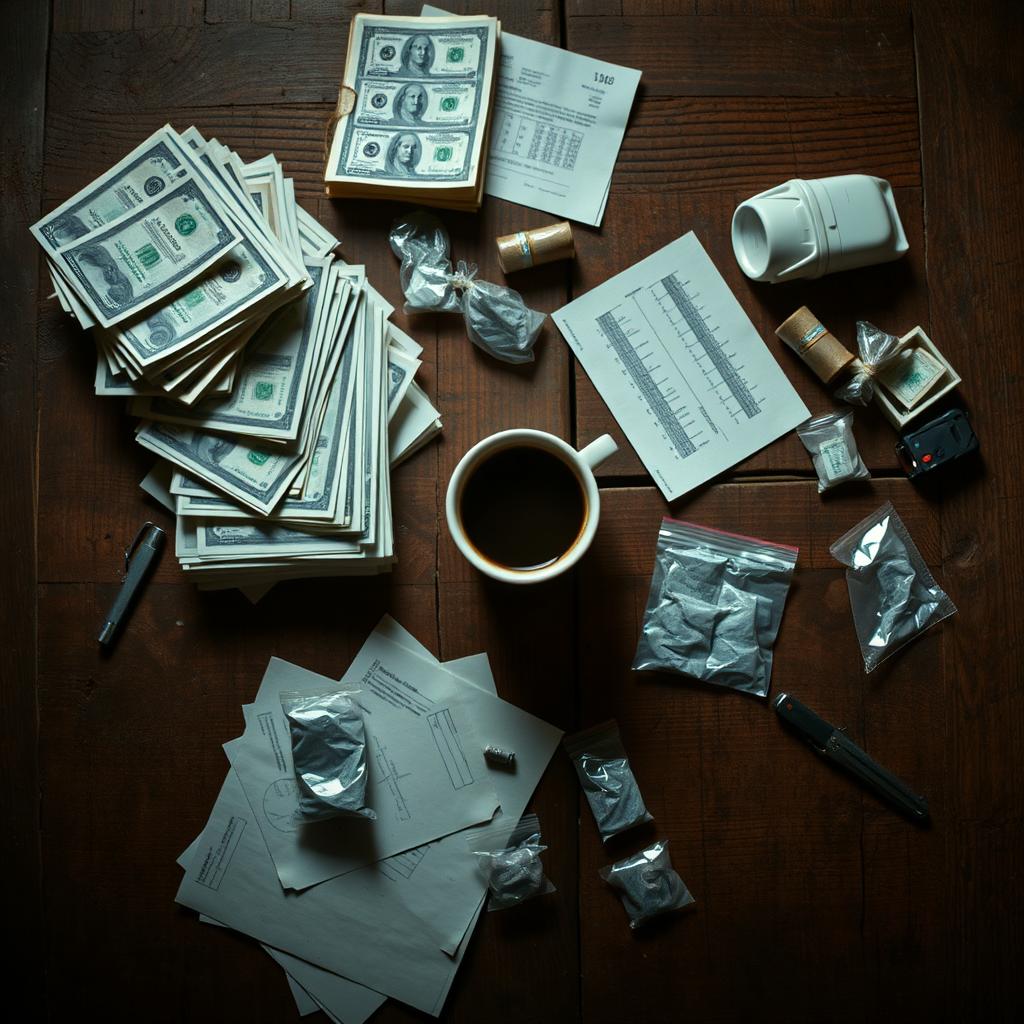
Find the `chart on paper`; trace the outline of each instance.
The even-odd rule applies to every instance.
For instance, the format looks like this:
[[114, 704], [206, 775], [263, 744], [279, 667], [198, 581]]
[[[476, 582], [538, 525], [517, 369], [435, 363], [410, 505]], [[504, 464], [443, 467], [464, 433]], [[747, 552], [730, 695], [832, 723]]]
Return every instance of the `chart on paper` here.
[[671, 501], [742, 460], [808, 417], [808, 412], [692, 231], [554, 314], [554, 320], [665, 496]]

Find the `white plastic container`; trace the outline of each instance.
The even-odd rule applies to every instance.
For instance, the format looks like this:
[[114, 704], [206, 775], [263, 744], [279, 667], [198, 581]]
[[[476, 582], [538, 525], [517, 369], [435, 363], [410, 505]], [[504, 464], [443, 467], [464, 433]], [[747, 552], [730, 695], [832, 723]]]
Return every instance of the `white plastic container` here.
[[830, 273], [895, 260], [909, 248], [888, 181], [868, 175], [851, 174], [813, 180], [793, 179], [744, 201], [737, 208], [732, 219], [732, 238], [735, 255], [743, 272], [753, 280], [777, 283], [799, 278], [815, 278]]

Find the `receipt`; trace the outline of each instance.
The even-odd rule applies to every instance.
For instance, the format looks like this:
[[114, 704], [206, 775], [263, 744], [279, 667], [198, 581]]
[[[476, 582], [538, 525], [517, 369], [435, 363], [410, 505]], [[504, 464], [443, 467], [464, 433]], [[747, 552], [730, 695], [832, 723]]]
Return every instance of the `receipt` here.
[[[593, 226], [601, 225], [613, 171], [641, 74], [639, 70], [622, 67], [504, 32], [500, 36], [500, 64], [490, 131], [490, 142], [484, 189], [486, 194]], [[427, 4], [420, 13], [434, 16], [448, 13]]]

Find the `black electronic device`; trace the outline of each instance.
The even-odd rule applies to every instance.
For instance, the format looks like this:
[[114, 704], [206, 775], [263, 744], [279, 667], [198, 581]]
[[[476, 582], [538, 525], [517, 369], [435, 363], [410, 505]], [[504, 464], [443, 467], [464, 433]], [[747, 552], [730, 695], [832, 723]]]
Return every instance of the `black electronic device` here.
[[921, 427], [903, 433], [896, 445], [896, 454], [901, 466], [908, 477], [912, 479], [937, 470], [962, 457], [977, 451], [979, 443], [964, 410], [955, 407]]

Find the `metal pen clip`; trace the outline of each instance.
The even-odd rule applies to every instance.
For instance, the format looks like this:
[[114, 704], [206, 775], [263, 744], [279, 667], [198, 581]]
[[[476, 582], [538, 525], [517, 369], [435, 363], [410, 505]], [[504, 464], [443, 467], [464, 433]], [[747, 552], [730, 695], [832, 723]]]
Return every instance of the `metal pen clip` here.
[[130, 566], [131, 558], [139, 544], [146, 529], [150, 527], [157, 528], [155, 524], [150, 521], [146, 521], [139, 529], [128, 548], [124, 552], [124, 574], [121, 582], [123, 583], [127, 576]]

